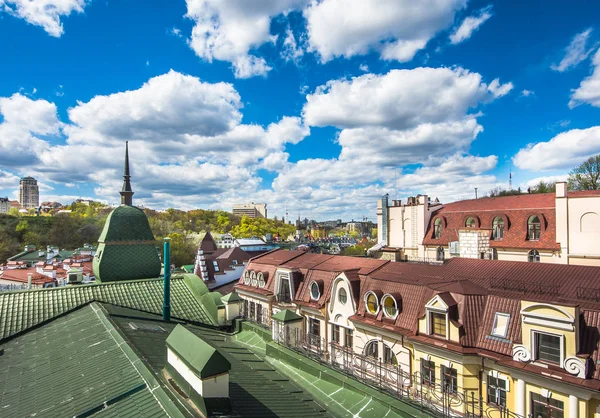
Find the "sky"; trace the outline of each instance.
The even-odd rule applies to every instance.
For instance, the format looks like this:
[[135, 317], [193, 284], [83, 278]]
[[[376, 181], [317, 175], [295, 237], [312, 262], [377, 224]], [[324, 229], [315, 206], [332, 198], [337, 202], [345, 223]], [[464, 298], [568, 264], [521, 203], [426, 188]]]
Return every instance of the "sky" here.
[[40, 183], [40, 200], [68, 203], [78, 198], [90, 198], [112, 204], [119, 204], [125, 142], [129, 140], [134, 204], [159, 209], [230, 209], [234, 203], [266, 202], [271, 216], [325, 220], [375, 218], [376, 200], [386, 193], [397, 200], [422, 193], [445, 202], [474, 197], [499, 186], [507, 188], [511, 172], [513, 186], [525, 189], [541, 180], [564, 180], [571, 169], [600, 150], [600, 1], [579, 1], [347, 0], [0, 0], [0, 182], [0, 196], [17, 199], [20, 176], [34, 176]]

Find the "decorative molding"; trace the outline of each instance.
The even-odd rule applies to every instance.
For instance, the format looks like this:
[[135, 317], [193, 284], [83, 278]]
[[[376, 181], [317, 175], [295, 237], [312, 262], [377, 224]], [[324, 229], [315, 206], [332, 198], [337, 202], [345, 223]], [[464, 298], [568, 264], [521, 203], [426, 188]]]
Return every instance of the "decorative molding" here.
[[566, 357], [563, 363], [563, 367], [567, 372], [580, 378], [584, 378], [585, 380], [586, 374], [586, 366], [585, 362], [581, 359], [576, 357]]
[[513, 360], [523, 362], [527, 362], [531, 361], [531, 354], [527, 347], [518, 344], [513, 346]]

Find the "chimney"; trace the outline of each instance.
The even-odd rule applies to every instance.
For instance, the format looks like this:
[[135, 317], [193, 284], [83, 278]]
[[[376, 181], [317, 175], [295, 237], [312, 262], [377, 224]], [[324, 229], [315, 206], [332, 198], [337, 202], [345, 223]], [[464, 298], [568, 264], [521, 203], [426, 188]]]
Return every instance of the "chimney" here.
[[163, 259], [164, 269], [164, 288], [163, 311], [163, 321], [170, 321], [170, 278], [171, 274], [170, 267], [170, 240], [172, 239], [168, 238], [164, 238], [164, 254]]
[[27, 277], [28, 279], [27, 285], [27, 289], [30, 290], [32, 287], [32, 273], [28, 273]]

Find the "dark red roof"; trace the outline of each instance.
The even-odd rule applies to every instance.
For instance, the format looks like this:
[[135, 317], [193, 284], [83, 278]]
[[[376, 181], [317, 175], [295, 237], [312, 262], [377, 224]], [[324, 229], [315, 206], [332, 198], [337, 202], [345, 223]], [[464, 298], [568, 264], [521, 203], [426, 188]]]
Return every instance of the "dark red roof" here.
[[[453, 241], [458, 241], [458, 231], [465, 228], [465, 220], [472, 215], [476, 220], [476, 229], [488, 230], [491, 239], [494, 218], [501, 217], [505, 220], [503, 239], [499, 240], [490, 240], [490, 247], [507, 248], [548, 249], [559, 249], [560, 245], [556, 241], [555, 196], [553, 192], [543, 194], [525, 194], [513, 196], [493, 197], [460, 201], [446, 204], [431, 216], [423, 242], [424, 245], [441, 245], [446, 246]], [[541, 235], [539, 240], [528, 240], [527, 233], [528, 233], [527, 222], [531, 215], [539, 215], [541, 223]], [[441, 219], [443, 228], [440, 238], [433, 238], [434, 230], [433, 226], [436, 219]]]
[[209, 254], [215, 252], [218, 248], [216, 243], [210, 232], [209, 230], [202, 239], [199, 245], [199, 250], [203, 250], [205, 254]]

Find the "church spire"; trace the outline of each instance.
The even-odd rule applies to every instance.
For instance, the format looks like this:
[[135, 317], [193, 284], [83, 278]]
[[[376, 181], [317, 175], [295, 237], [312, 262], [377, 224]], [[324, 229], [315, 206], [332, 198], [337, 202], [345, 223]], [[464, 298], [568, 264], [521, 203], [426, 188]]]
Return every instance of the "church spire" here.
[[129, 160], [128, 151], [128, 140], [126, 143], [125, 161], [124, 165], [123, 186], [121, 192], [120, 191], [121, 197], [121, 204], [123, 205], [132, 206], [132, 197], [134, 193], [132, 190], [130, 180]]

